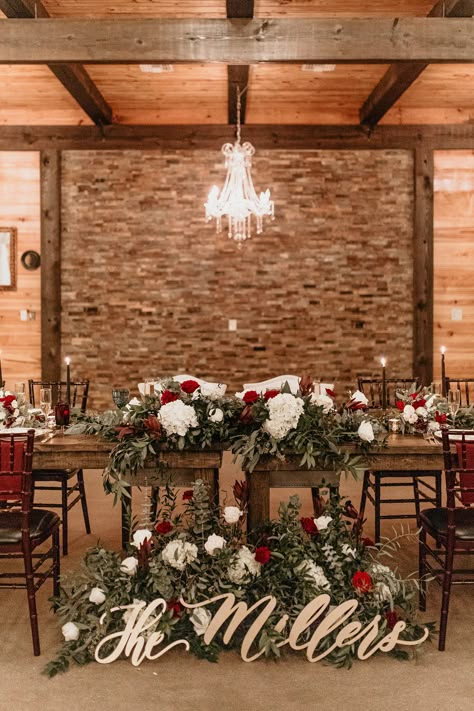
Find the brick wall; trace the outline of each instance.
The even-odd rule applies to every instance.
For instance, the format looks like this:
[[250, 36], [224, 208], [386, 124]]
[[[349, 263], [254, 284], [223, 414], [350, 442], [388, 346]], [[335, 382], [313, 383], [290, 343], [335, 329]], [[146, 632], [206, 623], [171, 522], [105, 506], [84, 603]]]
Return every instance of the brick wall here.
[[[225, 175], [218, 145], [215, 151], [136, 151], [64, 152], [63, 157], [63, 209], [62, 334], [63, 352], [71, 355], [74, 374], [91, 378], [93, 407], [109, 407], [112, 386], [133, 387], [147, 375], [186, 372], [228, 383], [232, 391], [245, 382], [283, 373], [309, 373], [338, 384], [339, 393], [354, 382], [357, 373], [377, 370], [381, 354], [388, 358], [388, 372], [394, 376], [411, 372], [412, 344], [412, 153], [401, 151], [257, 151], [252, 172], [257, 192], [270, 186], [275, 204], [276, 220], [240, 249], [223, 234], [217, 236], [213, 225], [205, 225], [203, 204], [212, 183], [221, 186]], [[237, 319], [237, 332], [228, 332], [228, 319]]]

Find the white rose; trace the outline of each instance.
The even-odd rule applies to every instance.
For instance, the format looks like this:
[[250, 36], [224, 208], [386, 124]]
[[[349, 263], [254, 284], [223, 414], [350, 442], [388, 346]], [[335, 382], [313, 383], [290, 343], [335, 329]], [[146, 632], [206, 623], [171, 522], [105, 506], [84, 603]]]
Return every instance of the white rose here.
[[441, 429], [440, 423], [436, 421], [433, 420], [428, 423], [428, 433], [432, 433], [437, 432]]
[[428, 413], [428, 412], [425, 407], [419, 406], [421, 407], [416, 408], [416, 410], [415, 411], [418, 417], [423, 418], [427, 417]]
[[167, 544], [163, 550], [161, 555], [164, 562], [174, 568], [181, 571], [185, 568], [187, 564], [192, 562], [198, 558], [198, 549], [196, 545], [179, 539], [174, 539]]
[[406, 405], [402, 413], [402, 418], [407, 422], [411, 424], [417, 423], [418, 417], [414, 408], [412, 405]]
[[214, 400], [223, 397], [225, 394], [227, 387], [225, 384], [217, 383], [202, 383], [200, 387], [201, 395], [209, 399]]
[[222, 537], [215, 534], [211, 534], [208, 538], [204, 545], [205, 550], [208, 554], [213, 555], [218, 550], [222, 549], [226, 544], [226, 540]]
[[152, 532], [147, 529], [138, 529], [133, 535], [131, 545], [138, 548], [146, 541], [152, 538]]
[[356, 391], [356, 392], [352, 394], [351, 399], [352, 403], [360, 403], [366, 406], [368, 405], [368, 398], [359, 390]]
[[325, 530], [333, 519], [332, 518], [331, 516], [325, 516], [323, 515], [319, 517], [314, 519], [314, 522], [319, 531]]
[[62, 626], [61, 630], [63, 635], [66, 642], [70, 641], [74, 641], [78, 639], [80, 635], [80, 631], [77, 625], [73, 622], [67, 622]]
[[134, 575], [137, 569], [138, 565], [138, 561], [134, 556], [128, 557], [123, 560], [120, 567], [120, 571], [126, 573], [130, 575]]
[[224, 414], [222, 410], [219, 408], [217, 408], [210, 412], [209, 419], [210, 421], [216, 423], [222, 422], [224, 418]]
[[224, 508], [223, 514], [225, 522], [229, 524], [235, 524], [239, 522], [240, 518], [243, 514], [243, 513], [238, 507], [234, 506], [228, 506]]
[[190, 616], [190, 620], [193, 625], [195, 632], [198, 636], [204, 635], [207, 629], [212, 618], [211, 614], [204, 606], [199, 608], [195, 608]]
[[101, 604], [106, 600], [106, 596], [103, 590], [97, 587], [93, 587], [91, 591], [89, 597], [89, 601], [97, 605]]
[[341, 550], [344, 556], [345, 556], [349, 558], [356, 558], [357, 552], [354, 548], [347, 544], [343, 544]]
[[358, 430], [358, 434], [361, 440], [369, 442], [373, 441], [375, 436], [374, 433], [373, 428], [371, 423], [367, 421], [363, 421], [359, 426]]
[[313, 393], [311, 396], [311, 403], [317, 406], [323, 407], [323, 412], [326, 413], [330, 411], [334, 408], [334, 403], [331, 397], [325, 394]]
[[233, 558], [229, 566], [227, 573], [230, 581], [237, 584], [249, 582], [249, 576], [259, 576], [261, 572], [261, 564], [255, 560], [255, 555], [244, 545]]

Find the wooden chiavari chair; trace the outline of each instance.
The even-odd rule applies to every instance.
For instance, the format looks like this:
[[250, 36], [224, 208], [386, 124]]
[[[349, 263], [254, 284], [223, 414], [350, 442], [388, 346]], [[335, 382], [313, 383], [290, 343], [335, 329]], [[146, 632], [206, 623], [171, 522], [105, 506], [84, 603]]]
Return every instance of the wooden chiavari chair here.
[[474, 378], [453, 378], [445, 377], [445, 391], [447, 396], [450, 390], [458, 390], [460, 394], [460, 407], [468, 407], [474, 404]]

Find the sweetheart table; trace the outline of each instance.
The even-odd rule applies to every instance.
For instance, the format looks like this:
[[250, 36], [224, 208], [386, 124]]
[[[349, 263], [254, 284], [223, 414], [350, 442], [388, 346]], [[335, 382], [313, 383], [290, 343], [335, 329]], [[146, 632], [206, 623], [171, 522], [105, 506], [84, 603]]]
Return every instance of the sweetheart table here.
[[[292, 455], [284, 462], [276, 458], [262, 459], [252, 473], [246, 472], [249, 489], [248, 527], [254, 528], [269, 519], [270, 488], [337, 486], [339, 477], [330, 471], [307, 470], [298, 466], [299, 457]], [[69, 468], [102, 469], [106, 467], [113, 444], [93, 435], [65, 435], [58, 431], [42, 440], [35, 441], [33, 468]], [[390, 434], [387, 439], [387, 447], [371, 453], [369, 465], [372, 470], [395, 471], [412, 471], [443, 470], [444, 466], [441, 444], [434, 443], [418, 435]], [[164, 451], [160, 459], [168, 468], [172, 483], [178, 486], [186, 486], [199, 478], [207, 481], [216, 493], [218, 485], [218, 472], [222, 459], [222, 450]], [[129, 481], [133, 484], [144, 484], [144, 469]], [[155, 469], [146, 470], [148, 484]], [[356, 451], [353, 445], [347, 445], [347, 450]], [[122, 536], [128, 536], [128, 531], [124, 528]], [[164, 477], [160, 470], [156, 470], [158, 476]], [[153, 484], [160, 485], [159, 479]]]

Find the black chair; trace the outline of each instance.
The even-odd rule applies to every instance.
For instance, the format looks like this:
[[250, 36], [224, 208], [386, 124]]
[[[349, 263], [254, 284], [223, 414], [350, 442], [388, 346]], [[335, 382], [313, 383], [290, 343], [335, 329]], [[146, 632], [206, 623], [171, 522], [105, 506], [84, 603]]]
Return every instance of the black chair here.
[[[61, 491], [61, 502], [41, 503], [41, 507], [52, 508], [61, 508], [62, 526], [63, 530], [62, 537], [62, 548], [64, 556], [68, 554], [68, 514], [72, 507], [80, 501], [82, 508], [85, 527], [87, 535], [91, 533], [83, 473], [83, 469], [47, 470], [36, 470], [32, 471], [35, 491]], [[35, 395], [39, 388], [46, 387], [52, 387], [52, 403], [66, 399], [66, 381], [41, 381], [29, 380], [29, 396], [30, 402], [34, 407], [37, 399]], [[89, 386], [88, 380], [70, 382], [70, 403], [72, 407], [80, 406], [81, 411], [86, 411]], [[75, 478], [75, 483], [70, 482]], [[74, 498], [70, 500], [74, 494]]]
[[[375, 519], [375, 542], [380, 542], [381, 526], [381, 520], [408, 519], [418, 519], [420, 502], [437, 506], [441, 506], [442, 475], [441, 471], [375, 471], [365, 470], [359, 512], [360, 521], [363, 521], [367, 499], [373, 504]], [[369, 401], [369, 407], [377, 409], [382, 408], [383, 398], [383, 382], [381, 378], [372, 378], [363, 376], [358, 379], [358, 389], [365, 394]], [[385, 380], [386, 388], [385, 399], [386, 407], [395, 407], [397, 391], [419, 386], [416, 378], [391, 378]], [[393, 491], [414, 483], [419, 483], [417, 496], [414, 488], [412, 496], [382, 498], [383, 490]], [[408, 503], [414, 505], [414, 513], [405, 513], [395, 512], [382, 514], [382, 505], [399, 505]], [[434, 479], [433, 483], [425, 480]]]
[[[40, 653], [40, 648], [36, 602], [36, 592], [49, 577], [53, 578], [53, 595], [59, 595], [59, 577], [60, 569], [59, 546], [59, 530], [60, 520], [56, 513], [41, 509], [33, 509], [32, 459], [34, 439], [34, 429], [25, 434], [0, 434], [0, 499], [4, 504], [0, 511], [0, 559], [23, 559], [24, 570], [20, 572], [12, 572], [10, 564], [8, 572], [0, 574], [0, 588], [26, 589], [27, 593], [34, 654], [37, 657]], [[51, 546], [46, 552], [34, 553], [32, 552], [51, 537]], [[3, 582], [9, 578], [12, 582]]]
[[[440, 622], [439, 649], [442, 652], [445, 648], [451, 586], [455, 584], [474, 584], [474, 567], [454, 568], [454, 558], [461, 556], [474, 555], [474, 435], [473, 431], [445, 430], [443, 434], [443, 449], [447, 498], [447, 506], [420, 510], [419, 567], [420, 583], [419, 602], [421, 611], [426, 609], [426, 575], [431, 574], [443, 587]], [[434, 539], [436, 547], [431, 547], [427, 541], [427, 535]]]
[[472, 404], [474, 404], [474, 378], [453, 378], [445, 377], [445, 391], [447, 397], [450, 390], [458, 390], [460, 394], [459, 400], [460, 407], [468, 407]]

